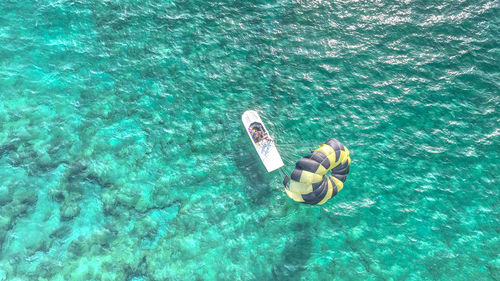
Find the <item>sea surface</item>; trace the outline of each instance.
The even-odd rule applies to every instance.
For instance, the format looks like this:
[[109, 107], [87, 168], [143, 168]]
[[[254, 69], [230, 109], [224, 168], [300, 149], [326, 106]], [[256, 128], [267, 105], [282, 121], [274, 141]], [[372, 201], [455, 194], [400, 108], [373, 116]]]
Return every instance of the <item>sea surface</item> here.
[[[98, 0], [0, 0], [0, 281], [13, 280], [208, 280], [500, 280], [500, 12], [498, 0], [377, 1], [317, 0], [238, 1], [220, 0]], [[284, 192], [280, 172], [266, 173], [241, 123], [241, 114], [250, 108], [258, 111], [271, 133], [286, 164], [282, 171], [289, 173], [300, 158], [331, 137], [339, 140], [351, 151], [352, 165], [343, 190], [325, 205], [313, 206], [293, 202]]]

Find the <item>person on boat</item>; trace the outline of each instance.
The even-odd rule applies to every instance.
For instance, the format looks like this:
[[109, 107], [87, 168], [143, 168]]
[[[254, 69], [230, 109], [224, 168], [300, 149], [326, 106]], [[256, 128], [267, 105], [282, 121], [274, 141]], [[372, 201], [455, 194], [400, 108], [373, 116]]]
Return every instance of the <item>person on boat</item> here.
[[251, 129], [249, 130], [253, 140], [255, 141], [257, 132], [255, 129]]
[[257, 143], [261, 141], [263, 137], [263, 132], [259, 130], [258, 129], [255, 133], [254, 137], [254, 141]]

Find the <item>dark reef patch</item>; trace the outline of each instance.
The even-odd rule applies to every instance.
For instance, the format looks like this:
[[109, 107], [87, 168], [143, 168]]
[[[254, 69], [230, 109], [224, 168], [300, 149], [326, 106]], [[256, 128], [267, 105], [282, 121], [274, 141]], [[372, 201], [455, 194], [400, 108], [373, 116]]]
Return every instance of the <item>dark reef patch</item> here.
[[293, 235], [290, 235], [283, 251], [281, 262], [273, 267], [271, 280], [281, 281], [282, 280], [286, 281], [301, 280], [302, 274], [307, 268], [307, 264], [311, 254], [314, 237], [314, 232], [310, 223], [295, 223], [291, 228]]

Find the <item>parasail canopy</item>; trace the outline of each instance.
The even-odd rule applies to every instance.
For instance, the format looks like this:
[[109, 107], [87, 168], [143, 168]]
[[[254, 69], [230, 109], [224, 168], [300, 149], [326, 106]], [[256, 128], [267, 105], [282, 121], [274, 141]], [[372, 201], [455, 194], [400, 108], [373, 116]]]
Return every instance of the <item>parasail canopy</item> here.
[[323, 204], [333, 197], [342, 189], [348, 173], [351, 160], [349, 156], [349, 150], [337, 140], [332, 138], [327, 141], [310, 154], [302, 158], [296, 163], [295, 167], [290, 176], [286, 176], [284, 180], [285, 190], [289, 197], [298, 202], [309, 204]]

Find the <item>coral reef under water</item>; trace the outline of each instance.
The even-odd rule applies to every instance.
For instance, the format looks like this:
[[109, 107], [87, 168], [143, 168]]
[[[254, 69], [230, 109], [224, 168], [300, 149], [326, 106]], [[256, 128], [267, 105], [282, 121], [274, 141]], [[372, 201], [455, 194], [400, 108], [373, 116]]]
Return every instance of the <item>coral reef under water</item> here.
[[[473, 2], [442, 1], [434, 3], [404, 2], [282, 1], [142, 1], [2, 1], [0, 11], [0, 280], [390, 280], [496, 280], [500, 275], [498, 225], [499, 130], [498, 125], [498, 30], [497, 1], [482, 0]], [[351, 172], [342, 192], [324, 206], [310, 207], [293, 202], [284, 194], [279, 173], [266, 173], [246, 135], [239, 118], [246, 109], [258, 109], [290, 171], [297, 160], [333, 136], [350, 148], [352, 160]]]

